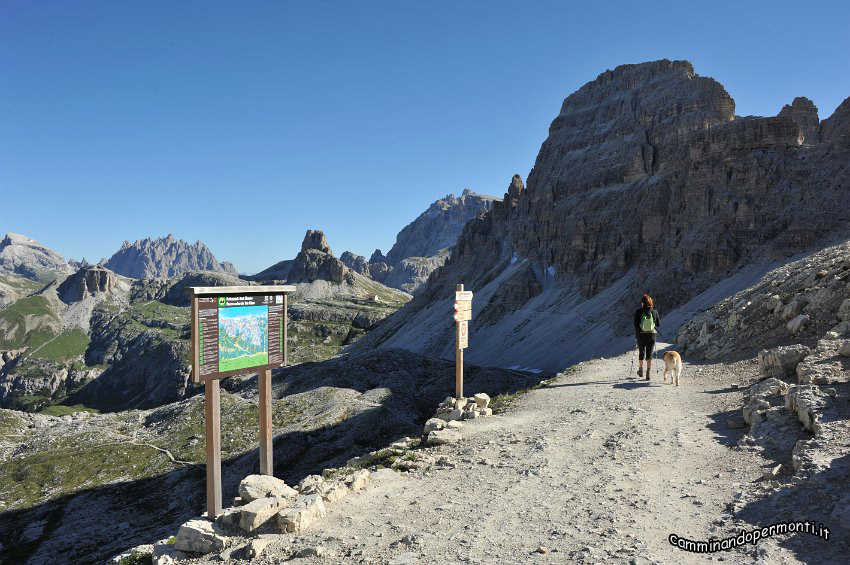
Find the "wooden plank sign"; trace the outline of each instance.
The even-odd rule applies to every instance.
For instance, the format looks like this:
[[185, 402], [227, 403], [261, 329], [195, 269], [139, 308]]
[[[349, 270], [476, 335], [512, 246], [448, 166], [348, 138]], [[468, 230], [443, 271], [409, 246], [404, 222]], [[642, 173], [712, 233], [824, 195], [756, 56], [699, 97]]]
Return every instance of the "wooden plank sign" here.
[[205, 384], [205, 406], [207, 493], [207, 517], [213, 519], [222, 512], [220, 436], [220, 379], [236, 375], [258, 373], [260, 442], [259, 449], [261, 474], [273, 475], [271, 377], [271, 368], [285, 366], [287, 359], [287, 294], [296, 291], [296, 286], [257, 286], [229, 287], [193, 287], [185, 290], [191, 295], [191, 341], [192, 381]]
[[464, 310], [455, 312], [454, 317], [454, 322], [466, 322], [472, 319], [471, 314], [471, 310]]
[[456, 312], [461, 311], [471, 311], [471, 301], [459, 301], [454, 303], [454, 309]]
[[[471, 301], [473, 297], [472, 291], [456, 291], [455, 300], [458, 301]], [[457, 286], [462, 287], [462, 284]]]

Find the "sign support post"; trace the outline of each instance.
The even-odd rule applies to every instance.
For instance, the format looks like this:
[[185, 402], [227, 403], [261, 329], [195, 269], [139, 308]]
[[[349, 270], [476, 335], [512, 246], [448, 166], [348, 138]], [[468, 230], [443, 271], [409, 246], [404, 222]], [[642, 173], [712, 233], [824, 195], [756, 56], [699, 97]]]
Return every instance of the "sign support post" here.
[[463, 397], [463, 350], [468, 347], [468, 323], [471, 319], [471, 304], [473, 293], [470, 291], [464, 291], [464, 284], [457, 284], [456, 291], [454, 309], [454, 319], [456, 323], [456, 357], [455, 386], [456, 390], [455, 394], [458, 399]]
[[[192, 337], [191, 348], [192, 382], [204, 384], [207, 517], [214, 520], [222, 510], [220, 415], [220, 378], [255, 372], [258, 376], [259, 408], [259, 444], [260, 474], [273, 475], [273, 443], [271, 369], [287, 365], [287, 294], [296, 290], [295, 286], [241, 286], [237, 287], [194, 287], [186, 290], [191, 293], [191, 315]], [[234, 339], [238, 342], [241, 355], [232, 356]], [[223, 337], [230, 347], [221, 348]]]
[[260, 474], [267, 475], [273, 475], [272, 419], [271, 384], [271, 369], [261, 370], [258, 376], [259, 400], [259, 445], [260, 467]]
[[210, 380], [205, 383], [205, 429], [206, 451], [207, 501], [207, 517], [213, 519], [221, 513], [222, 507], [221, 478], [220, 429], [220, 385], [219, 380]]

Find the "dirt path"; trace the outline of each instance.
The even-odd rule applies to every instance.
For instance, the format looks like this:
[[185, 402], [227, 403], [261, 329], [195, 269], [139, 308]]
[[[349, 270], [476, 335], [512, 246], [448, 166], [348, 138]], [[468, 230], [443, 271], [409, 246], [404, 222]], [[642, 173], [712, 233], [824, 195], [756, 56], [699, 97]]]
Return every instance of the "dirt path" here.
[[649, 383], [626, 379], [630, 356], [584, 363], [546, 387], [524, 395], [499, 416], [464, 423], [462, 444], [430, 450], [439, 466], [424, 473], [398, 474], [328, 507], [328, 517], [283, 547], [274, 543], [263, 557], [272, 563], [302, 548], [320, 546], [326, 556], [298, 562], [426, 563], [559, 563], [567, 561], [626, 563], [688, 563], [717, 561], [781, 563], [798, 561], [794, 553], [770, 540], [708, 557], [687, 553], [668, 543], [670, 533], [694, 540], [729, 537], [743, 524], [732, 517], [729, 504], [761, 476], [765, 461], [755, 452], [734, 447], [745, 431], [727, 429], [727, 418], [740, 416], [741, 390], [729, 386], [755, 372], [751, 362], [729, 368], [718, 364], [685, 368], [680, 387], [660, 384], [660, 376]]

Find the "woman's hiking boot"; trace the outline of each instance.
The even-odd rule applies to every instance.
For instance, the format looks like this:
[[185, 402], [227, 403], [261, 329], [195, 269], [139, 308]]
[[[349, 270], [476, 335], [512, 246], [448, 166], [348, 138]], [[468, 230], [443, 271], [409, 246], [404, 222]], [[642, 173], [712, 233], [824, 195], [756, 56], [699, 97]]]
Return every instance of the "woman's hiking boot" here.
[[637, 372], [638, 378], [642, 378], [643, 376], [643, 368], [641, 367], [640, 366]]

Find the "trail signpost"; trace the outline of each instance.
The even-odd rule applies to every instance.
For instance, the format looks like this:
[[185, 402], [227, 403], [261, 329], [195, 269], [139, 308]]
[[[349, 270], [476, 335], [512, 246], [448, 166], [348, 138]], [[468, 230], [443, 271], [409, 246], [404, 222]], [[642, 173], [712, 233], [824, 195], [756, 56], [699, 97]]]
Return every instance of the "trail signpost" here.
[[213, 520], [222, 511], [220, 432], [220, 378], [257, 372], [259, 395], [259, 440], [260, 474], [273, 475], [271, 379], [271, 369], [287, 365], [287, 318], [288, 294], [296, 290], [295, 286], [272, 286], [194, 287], [186, 289], [191, 296], [192, 360], [192, 381], [205, 385], [205, 416], [207, 495], [207, 516]]
[[472, 318], [472, 314], [471, 303], [473, 295], [472, 291], [464, 291], [464, 284], [458, 284], [454, 304], [454, 320], [456, 323], [456, 391], [455, 398], [459, 399], [463, 397], [463, 350], [468, 347], [468, 323]]

